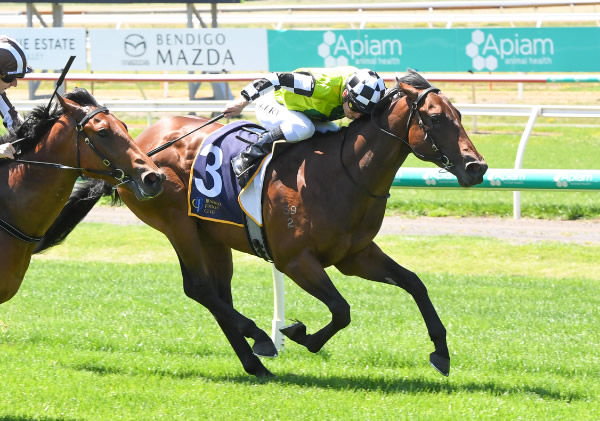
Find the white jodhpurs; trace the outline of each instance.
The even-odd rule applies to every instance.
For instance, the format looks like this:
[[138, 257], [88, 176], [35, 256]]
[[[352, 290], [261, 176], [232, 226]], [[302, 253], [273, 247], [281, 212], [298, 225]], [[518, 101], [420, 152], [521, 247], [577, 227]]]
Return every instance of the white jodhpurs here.
[[304, 114], [298, 111], [288, 110], [285, 106], [278, 103], [273, 94], [268, 94], [256, 101], [256, 118], [266, 129], [271, 130], [280, 127], [287, 142], [298, 142], [313, 136], [315, 132], [324, 133], [330, 131], [337, 131], [341, 128], [333, 122], [316, 122], [312, 120]]

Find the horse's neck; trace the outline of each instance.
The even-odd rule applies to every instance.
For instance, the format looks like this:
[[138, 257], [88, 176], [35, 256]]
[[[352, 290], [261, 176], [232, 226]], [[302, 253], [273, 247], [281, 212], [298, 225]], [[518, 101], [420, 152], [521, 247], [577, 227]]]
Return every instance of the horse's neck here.
[[[16, 226], [28, 235], [42, 235], [55, 219], [69, 197], [79, 173], [72, 170], [67, 170], [32, 164], [20, 163], [6, 165], [8, 190], [2, 186], [3, 193], [0, 199], [3, 205], [2, 218]], [[65, 128], [60, 129], [60, 134], [53, 129], [39, 143], [33, 150], [24, 154], [20, 159], [32, 161], [58, 163], [70, 166], [77, 166], [77, 161], [75, 145], [71, 135], [65, 136]], [[64, 140], [55, 138], [62, 135]]]
[[398, 169], [409, 154], [401, 142], [380, 131], [370, 122], [365, 122], [348, 130], [344, 154], [351, 170], [357, 172], [356, 175], [364, 185], [369, 187], [374, 192], [383, 191], [387, 193]]

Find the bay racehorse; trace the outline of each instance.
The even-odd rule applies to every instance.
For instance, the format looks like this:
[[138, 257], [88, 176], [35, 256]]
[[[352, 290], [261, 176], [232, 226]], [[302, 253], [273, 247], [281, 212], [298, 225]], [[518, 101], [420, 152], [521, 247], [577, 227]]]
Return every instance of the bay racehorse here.
[[[297, 144], [283, 146], [284, 152], [271, 161], [267, 170], [263, 193], [264, 207], [262, 213], [267, 241], [270, 246], [274, 265], [307, 292], [325, 304], [331, 312], [331, 321], [313, 333], [308, 333], [305, 324], [297, 322], [282, 329], [283, 333], [312, 352], [318, 352], [332, 336], [350, 323], [350, 306], [337, 290], [324, 268], [334, 266], [343, 273], [402, 288], [413, 297], [422, 315], [435, 349], [430, 356], [430, 363], [443, 374], [448, 375], [450, 367], [445, 328], [436, 312], [423, 283], [416, 274], [399, 265], [383, 252], [373, 241], [382, 224], [389, 190], [398, 169], [411, 153], [456, 175], [461, 185], [466, 187], [481, 183], [488, 166], [470, 140], [461, 123], [461, 114], [442, 93], [416, 72], [409, 71], [381, 100], [371, 116], [357, 120], [338, 132], [321, 135]], [[151, 201], [139, 201], [131, 191], [118, 187], [119, 196], [140, 219], [163, 233], [173, 245], [180, 262], [185, 294], [206, 307], [213, 314], [248, 373], [260, 376], [271, 375], [256, 355], [274, 356], [277, 352], [269, 336], [234, 308], [230, 284], [233, 272], [232, 249], [253, 253], [243, 227], [188, 217], [188, 184], [192, 165], [203, 139], [223, 125], [214, 122], [153, 156], [155, 162], [165, 173], [164, 193]], [[198, 128], [206, 119], [189, 116], [167, 117], [147, 128], [135, 139], [142, 151], [148, 151]], [[245, 338], [255, 340], [252, 349]], [[71, 219], [66, 207], [64, 219]], [[75, 204], [71, 215], [77, 215]]]
[[142, 152], [128, 133], [125, 125], [104, 107], [100, 107], [94, 98], [85, 90], [77, 89], [64, 97], [58, 96], [60, 106], [49, 111], [43, 106], [36, 107], [28, 116], [15, 135], [6, 135], [0, 138], [0, 143], [12, 142], [17, 150], [16, 158], [0, 160], [0, 273], [0, 303], [7, 301], [15, 295], [21, 284], [36, 246], [64, 207], [79, 176], [84, 175], [98, 178], [113, 184], [119, 184], [137, 199], [151, 198], [161, 193], [164, 176], [151, 159]]

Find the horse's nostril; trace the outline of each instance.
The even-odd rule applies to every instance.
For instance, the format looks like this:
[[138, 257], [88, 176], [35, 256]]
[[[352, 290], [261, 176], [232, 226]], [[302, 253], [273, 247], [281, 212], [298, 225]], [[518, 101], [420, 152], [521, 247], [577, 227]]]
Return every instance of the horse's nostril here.
[[164, 182], [165, 176], [163, 173], [149, 172], [147, 172], [142, 176], [142, 182], [147, 185], [150, 186], [155, 186], [161, 184], [163, 180]]
[[487, 171], [488, 167], [486, 163], [484, 162], [470, 162], [465, 165], [465, 171], [470, 175], [475, 177], [482, 176]]

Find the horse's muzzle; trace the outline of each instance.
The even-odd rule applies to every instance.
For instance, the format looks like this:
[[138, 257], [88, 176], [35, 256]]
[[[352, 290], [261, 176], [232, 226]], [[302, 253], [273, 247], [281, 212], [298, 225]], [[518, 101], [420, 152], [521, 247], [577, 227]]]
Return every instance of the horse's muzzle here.
[[466, 162], [461, 170], [457, 171], [456, 175], [460, 185], [464, 187], [468, 187], [479, 184], [483, 182], [483, 176], [486, 172], [488, 168], [487, 164], [484, 159], [478, 160], [480, 159], [471, 158], [473, 159], [466, 159]]

